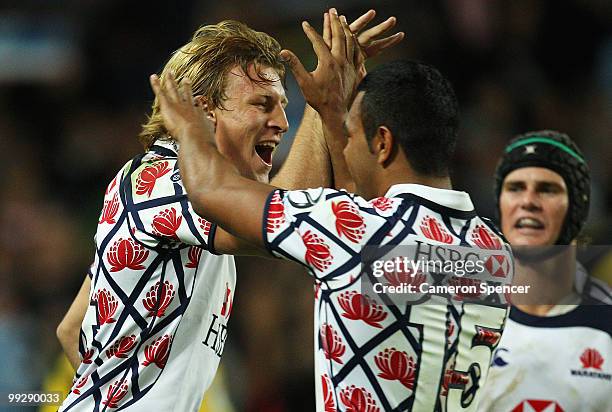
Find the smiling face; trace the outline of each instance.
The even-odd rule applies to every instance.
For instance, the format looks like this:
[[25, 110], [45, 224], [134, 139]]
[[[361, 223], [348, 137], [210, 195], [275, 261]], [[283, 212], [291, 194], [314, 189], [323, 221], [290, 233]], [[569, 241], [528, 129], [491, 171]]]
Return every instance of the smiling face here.
[[538, 167], [527, 167], [514, 170], [505, 177], [502, 187], [499, 202], [502, 231], [512, 246], [525, 245], [542, 246], [555, 244], [560, 234], [568, 209], [569, 201], [567, 188], [564, 179], [557, 173], [549, 169]]
[[288, 128], [288, 121], [284, 110], [287, 104], [287, 100], [284, 89], [277, 71], [269, 67], [261, 67], [259, 77], [253, 65], [249, 65], [249, 74], [251, 78], [259, 80], [266, 80], [266, 82], [256, 83], [252, 81], [239, 66], [234, 67], [227, 75], [225, 94], [227, 98], [223, 102], [223, 108], [217, 108], [213, 110], [216, 123], [216, 140], [219, 151], [234, 164], [243, 176], [262, 182], [268, 183], [271, 169], [274, 150], [281, 140], [283, 134]]

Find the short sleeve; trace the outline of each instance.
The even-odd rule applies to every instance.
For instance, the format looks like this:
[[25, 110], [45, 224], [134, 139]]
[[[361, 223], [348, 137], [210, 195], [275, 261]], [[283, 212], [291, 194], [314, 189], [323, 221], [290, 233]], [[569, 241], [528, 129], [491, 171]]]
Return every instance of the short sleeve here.
[[348, 272], [361, 264], [360, 253], [364, 245], [379, 238], [383, 239], [390, 229], [392, 222], [385, 216], [381, 215], [374, 204], [344, 191], [321, 188], [295, 191], [275, 190], [268, 197], [264, 211], [263, 232], [266, 247], [273, 256], [295, 261], [308, 267], [313, 275], [318, 278], [332, 278]]
[[192, 206], [187, 197], [178, 168], [176, 158], [163, 158], [147, 162], [143, 162], [123, 179], [125, 199], [130, 225], [135, 236], [142, 242], [150, 246], [156, 246], [161, 243], [171, 246], [179, 246], [183, 244], [198, 246], [212, 251], [212, 239], [214, 235], [215, 226], [195, 213]]

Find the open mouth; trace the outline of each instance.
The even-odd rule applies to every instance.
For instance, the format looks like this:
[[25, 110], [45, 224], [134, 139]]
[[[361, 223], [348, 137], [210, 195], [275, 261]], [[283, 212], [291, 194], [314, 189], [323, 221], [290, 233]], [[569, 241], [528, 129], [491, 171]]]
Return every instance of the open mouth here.
[[518, 219], [515, 224], [515, 228], [522, 229], [531, 229], [540, 230], [544, 229], [544, 225], [540, 220], [533, 218], [528, 217], [525, 217]]
[[262, 142], [255, 145], [255, 150], [257, 154], [264, 163], [269, 166], [272, 166], [272, 160], [274, 151], [278, 143], [269, 141], [271, 142]]

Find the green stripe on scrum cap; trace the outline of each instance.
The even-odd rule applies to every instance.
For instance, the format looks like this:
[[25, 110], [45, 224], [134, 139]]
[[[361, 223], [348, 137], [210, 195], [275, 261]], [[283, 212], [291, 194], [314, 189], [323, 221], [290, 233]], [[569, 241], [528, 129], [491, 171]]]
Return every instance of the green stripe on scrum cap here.
[[569, 154], [580, 162], [585, 164], [585, 160], [580, 155], [570, 148], [564, 144], [552, 139], [545, 137], [531, 137], [520, 140], [512, 144], [505, 149], [505, 152], [508, 153], [518, 147], [532, 143], [544, 143], [549, 144], [555, 146]]

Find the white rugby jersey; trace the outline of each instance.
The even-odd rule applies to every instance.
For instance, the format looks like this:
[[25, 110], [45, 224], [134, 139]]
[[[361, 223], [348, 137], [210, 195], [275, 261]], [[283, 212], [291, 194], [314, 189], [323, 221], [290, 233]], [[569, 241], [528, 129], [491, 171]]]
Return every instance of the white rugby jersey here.
[[582, 304], [573, 306], [560, 315], [542, 317], [530, 315], [513, 307], [503, 335], [495, 353], [481, 404], [482, 411], [543, 412], [612, 412], [612, 311], [609, 286], [588, 277], [580, 266], [576, 276], [576, 289], [582, 296]]
[[158, 141], [147, 153], [136, 157], [125, 165], [108, 186], [95, 238], [95, 258], [89, 273], [91, 279], [90, 302], [81, 329], [79, 350], [83, 358], [69, 395], [60, 408], [61, 411], [102, 411], [119, 410], [142, 411], [193, 411], [199, 408], [205, 391], [211, 383], [217, 369], [227, 335], [227, 326], [235, 289], [235, 269], [233, 257], [215, 255], [212, 243], [216, 226], [196, 215], [187, 199], [177, 165], [177, 146], [171, 143]]
[[268, 199], [263, 230], [267, 247], [273, 255], [295, 261], [308, 267], [315, 278], [315, 375], [317, 411], [475, 411], [489, 366], [492, 352], [500, 339], [508, 308], [472, 304], [442, 305], [427, 304], [394, 306], [380, 305], [361, 293], [361, 250], [370, 245], [414, 245], [417, 241], [433, 250], [441, 250], [450, 245], [499, 249], [500, 255], [510, 259], [507, 245], [476, 214], [467, 193], [412, 184], [393, 185], [384, 197], [368, 201], [343, 191], [328, 189], [313, 189], [301, 191], [274, 191]]

